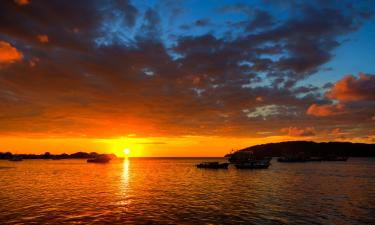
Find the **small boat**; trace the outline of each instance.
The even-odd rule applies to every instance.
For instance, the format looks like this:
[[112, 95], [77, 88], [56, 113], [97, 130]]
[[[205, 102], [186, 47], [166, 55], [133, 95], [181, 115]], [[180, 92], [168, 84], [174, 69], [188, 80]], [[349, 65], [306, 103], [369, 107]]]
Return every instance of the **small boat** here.
[[219, 169], [227, 169], [229, 165], [229, 163], [225, 163], [213, 162], [202, 162], [204, 163], [197, 164], [196, 167], [198, 168], [202, 168]]
[[238, 169], [266, 169], [270, 166], [270, 162], [272, 158], [263, 158], [265, 159], [255, 160], [248, 160], [250, 161], [235, 164], [235, 167]]
[[89, 159], [88, 158], [87, 163], [107, 163], [112, 159], [108, 157], [95, 157], [97, 158]]
[[322, 158], [320, 157], [311, 157], [307, 160], [310, 162], [321, 162], [322, 160]]
[[298, 162], [306, 162], [310, 161], [310, 157], [308, 156], [303, 152], [300, 152], [296, 154], [286, 155], [283, 156], [278, 158], [277, 161], [280, 162], [285, 162], [289, 163]]
[[324, 161], [347, 161], [348, 159], [348, 157], [341, 157], [333, 155], [330, 155], [323, 158]]

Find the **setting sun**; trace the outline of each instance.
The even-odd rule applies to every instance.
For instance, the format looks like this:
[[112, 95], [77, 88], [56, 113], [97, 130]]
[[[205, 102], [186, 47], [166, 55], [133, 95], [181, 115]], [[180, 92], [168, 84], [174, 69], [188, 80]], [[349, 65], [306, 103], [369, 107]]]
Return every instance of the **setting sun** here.
[[126, 156], [130, 154], [130, 150], [127, 148], [125, 148], [124, 151], [124, 153]]

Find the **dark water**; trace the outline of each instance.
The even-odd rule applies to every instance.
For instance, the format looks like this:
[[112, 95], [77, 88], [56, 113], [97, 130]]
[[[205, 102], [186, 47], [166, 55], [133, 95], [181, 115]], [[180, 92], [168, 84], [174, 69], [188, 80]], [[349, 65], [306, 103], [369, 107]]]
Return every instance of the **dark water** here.
[[279, 163], [273, 160], [270, 168], [266, 170], [237, 170], [233, 167], [226, 170], [216, 170], [198, 169], [193, 166], [203, 159], [131, 159], [123, 162], [104, 165], [88, 164], [83, 160], [25, 160], [21, 162], [0, 161], [0, 224], [60, 224], [65, 223], [102, 224], [252, 224], [375, 224], [375, 159], [352, 158], [347, 162], [317, 162], [286, 164]]

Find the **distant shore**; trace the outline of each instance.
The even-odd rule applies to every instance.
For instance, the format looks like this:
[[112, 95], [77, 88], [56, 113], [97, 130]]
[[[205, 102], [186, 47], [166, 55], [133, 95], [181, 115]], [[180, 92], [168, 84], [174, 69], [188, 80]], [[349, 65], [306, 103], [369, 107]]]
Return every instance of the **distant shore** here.
[[51, 154], [50, 152], [46, 152], [43, 154], [14, 154], [10, 152], [0, 152], [0, 160], [2, 159], [7, 160], [11, 159], [15, 157], [19, 157], [23, 159], [86, 159], [95, 158], [99, 156], [100, 155], [106, 155], [111, 158], [116, 159], [114, 158], [119, 158], [114, 154], [101, 154], [94, 152], [86, 153], [88, 152], [78, 152], [71, 154], [61, 153], [63, 154]]
[[[350, 157], [375, 157], [375, 144], [356, 143], [344, 142], [323, 142], [301, 141], [287, 141], [289, 142], [271, 143], [257, 145], [238, 150], [234, 150], [222, 157], [229, 157], [237, 152], [246, 151], [252, 151], [254, 154], [266, 157], [278, 157], [288, 155], [294, 155], [303, 152], [309, 156], [325, 156], [330, 155]], [[95, 158], [101, 155], [106, 155], [114, 159], [118, 157], [114, 154], [101, 154], [94, 152], [86, 153], [88, 152], [78, 152], [70, 154], [63, 153], [61, 154], [51, 154], [49, 151], [42, 154], [16, 154], [9, 152], [0, 152], [0, 160], [8, 160], [14, 157], [20, 157], [23, 159], [86, 159]], [[135, 158], [222, 158], [220, 157], [205, 157], [199, 156], [201, 157], [132, 157]]]
[[239, 152], [248, 151], [252, 151], [256, 155], [267, 157], [278, 157], [288, 155], [295, 155], [300, 153], [304, 153], [308, 156], [316, 157], [320, 157], [330, 155], [340, 156], [345, 157], [375, 157], [375, 144], [356, 143], [346, 142], [324, 142], [302, 141], [287, 141], [289, 142], [272, 143], [257, 145], [234, 151], [226, 155], [226, 157], [230, 157], [231, 155]]

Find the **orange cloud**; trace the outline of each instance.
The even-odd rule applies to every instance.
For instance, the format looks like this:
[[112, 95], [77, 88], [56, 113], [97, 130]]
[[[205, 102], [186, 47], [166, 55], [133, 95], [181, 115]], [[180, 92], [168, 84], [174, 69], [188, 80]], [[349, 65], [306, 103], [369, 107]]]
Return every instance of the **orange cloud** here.
[[30, 3], [29, 0], [14, 0], [15, 3], [22, 6], [25, 5], [29, 4]]
[[259, 97], [256, 97], [256, 101], [259, 102], [263, 102], [264, 100], [265, 99], [261, 96], [257, 96]]
[[39, 35], [37, 35], [37, 39], [42, 43], [48, 43], [49, 41], [49, 39], [47, 35], [43, 34]]
[[23, 58], [23, 54], [15, 48], [8, 43], [3, 41], [0, 41], [0, 64], [3, 63], [12, 63], [16, 61], [20, 60]]
[[329, 105], [328, 104], [324, 105], [312, 104], [307, 110], [307, 114], [319, 117], [323, 117], [330, 116], [334, 115], [341, 114], [343, 109], [345, 108], [345, 105], [341, 104], [337, 104]]
[[29, 66], [31, 67], [35, 67], [39, 61], [39, 58], [37, 57], [35, 57], [29, 60]]
[[329, 131], [328, 135], [335, 137], [333, 138], [344, 139], [345, 137], [345, 132], [342, 132], [344, 131], [340, 128], [336, 128], [332, 129], [331, 131]]
[[304, 129], [300, 129], [296, 127], [290, 127], [286, 128], [282, 128], [281, 131], [282, 132], [284, 132], [288, 134], [288, 136], [315, 136], [316, 132], [314, 127], [307, 127]]
[[335, 99], [342, 101], [348, 101], [371, 100], [375, 100], [375, 76], [371, 75], [367, 75], [362, 73], [360, 73], [358, 78], [354, 76], [350, 75], [346, 76], [342, 79], [338, 81], [326, 95], [328, 98]]

